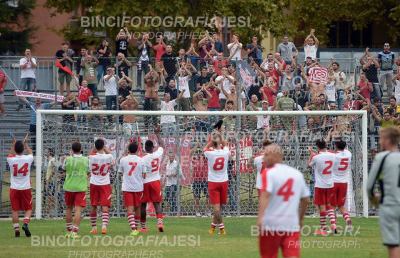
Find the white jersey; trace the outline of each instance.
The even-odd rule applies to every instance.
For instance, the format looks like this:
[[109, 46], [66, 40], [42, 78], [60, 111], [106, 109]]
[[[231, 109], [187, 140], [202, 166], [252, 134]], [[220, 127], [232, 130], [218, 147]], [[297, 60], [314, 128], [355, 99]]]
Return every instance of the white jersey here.
[[146, 155], [142, 158], [143, 169], [144, 177], [144, 181], [142, 182], [146, 183], [155, 181], [160, 180], [160, 170], [161, 162], [164, 151], [163, 147], [158, 147], [157, 151], [154, 152]]
[[261, 189], [262, 188], [261, 175], [261, 171], [263, 167], [263, 155], [261, 155], [254, 158], [254, 165], [256, 169], [256, 187], [257, 189]]
[[351, 178], [351, 165], [352, 155], [350, 151], [346, 149], [346, 150], [341, 151], [336, 153], [336, 159], [333, 171], [333, 182], [336, 183], [348, 183], [350, 178]]
[[334, 153], [326, 151], [324, 152], [320, 152], [311, 158], [309, 165], [310, 166], [312, 167], [314, 174], [315, 178], [315, 182], [314, 187], [321, 188], [331, 188], [333, 187], [333, 183], [332, 172], [334, 168], [333, 167], [335, 163], [336, 157], [335, 153]]
[[226, 146], [222, 149], [217, 150], [209, 149], [204, 151], [204, 155], [207, 159], [208, 169], [208, 181], [211, 182], [224, 182], [228, 181], [228, 171], [227, 173], [228, 166], [228, 162], [230, 154], [229, 148]]
[[[300, 231], [299, 218], [299, 208], [300, 200], [310, 196], [310, 192], [308, 187], [301, 172], [289, 166], [282, 164], [275, 164], [273, 167], [268, 169], [268, 174], [261, 176], [265, 182], [262, 183], [263, 187], [262, 191], [267, 191], [270, 195], [270, 201], [264, 213], [263, 224], [263, 229], [271, 231], [296, 232]], [[262, 173], [266, 173], [265, 169]]]
[[113, 163], [114, 157], [110, 154], [101, 153], [97, 153], [93, 155], [89, 155], [89, 164], [91, 175], [90, 180], [90, 184], [99, 185], [106, 185], [110, 184], [110, 169], [114, 162]]
[[140, 157], [136, 155], [128, 155], [120, 159], [119, 168], [119, 172], [123, 173], [122, 184], [122, 191], [133, 192], [143, 192], [143, 176], [142, 161]]
[[31, 154], [27, 155], [10, 155], [7, 157], [7, 161], [10, 168], [10, 189], [23, 190], [30, 189], [31, 187], [30, 176], [31, 169], [31, 165], [33, 162], [33, 156], [34, 155]]

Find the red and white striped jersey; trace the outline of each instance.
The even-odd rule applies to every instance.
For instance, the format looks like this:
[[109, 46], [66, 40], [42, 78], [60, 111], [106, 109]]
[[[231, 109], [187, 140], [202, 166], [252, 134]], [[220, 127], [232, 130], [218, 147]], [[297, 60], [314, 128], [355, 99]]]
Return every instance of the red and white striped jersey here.
[[207, 161], [208, 169], [208, 181], [211, 182], [224, 182], [228, 181], [228, 162], [230, 154], [230, 152], [229, 147], [226, 146], [222, 149], [215, 150], [213, 149], [208, 149], [204, 151], [204, 156], [207, 158], [208, 162]]
[[351, 178], [351, 169], [352, 153], [348, 150], [347, 149], [336, 153], [336, 159], [333, 171], [333, 182], [336, 183], [348, 183], [350, 178]]
[[89, 166], [91, 174], [90, 180], [90, 184], [99, 185], [106, 185], [110, 184], [110, 174], [111, 166], [113, 165], [114, 161], [112, 154], [99, 153], [95, 153], [97, 154], [89, 155]]
[[262, 191], [267, 191], [270, 195], [269, 203], [264, 213], [263, 222], [263, 230], [271, 231], [292, 232], [297, 232], [300, 230], [299, 219], [299, 208], [300, 200], [310, 196], [310, 192], [308, 186], [307, 186], [302, 173], [296, 169], [284, 164], [275, 164], [273, 167], [262, 170]]
[[7, 161], [9, 165], [10, 169], [10, 183], [11, 183], [10, 187], [11, 189], [22, 190], [29, 189], [31, 188], [30, 175], [31, 170], [31, 166], [33, 162], [33, 156], [34, 155], [31, 154], [27, 155], [10, 155], [7, 157]]
[[128, 155], [122, 158], [121, 159], [119, 165], [119, 172], [123, 172], [122, 185], [122, 191], [133, 192], [139, 192], [143, 191], [143, 175], [142, 162], [140, 157], [136, 155]]
[[162, 158], [164, 151], [163, 147], [158, 147], [157, 151], [147, 154], [143, 157], [142, 158], [143, 169], [144, 177], [144, 181], [142, 182], [146, 183], [155, 181], [160, 180], [160, 170]]
[[330, 151], [326, 151], [324, 152], [320, 152], [311, 158], [310, 163], [309, 161], [309, 166], [311, 166], [313, 170], [315, 178], [315, 187], [320, 188], [331, 188], [333, 187], [333, 183], [332, 172], [334, 168], [336, 157], [335, 153], [329, 152]]
[[264, 167], [263, 164], [263, 156], [265, 155], [260, 155], [254, 158], [254, 165], [256, 169], [256, 187], [257, 189], [261, 189], [262, 187], [261, 176], [261, 172]]

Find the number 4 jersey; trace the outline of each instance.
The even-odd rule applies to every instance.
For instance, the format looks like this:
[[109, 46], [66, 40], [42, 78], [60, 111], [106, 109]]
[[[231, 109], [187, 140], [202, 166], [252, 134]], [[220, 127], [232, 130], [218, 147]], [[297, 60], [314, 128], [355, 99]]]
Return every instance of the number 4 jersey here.
[[89, 165], [91, 173], [90, 182], [90, 184], [97, 185], [109, 185], [110, 183], [110, 169], [113, 164], [114, 160], [112, 154], [98, 153], [89, 156]]
[[333, 171], [336, 158], [336, 154], [331, 152], [326, 151], [324, 152], [320, 152], [311, 158], [309, 165], [310, 166], [312, 167], [314, 173], [315, 179], [315, 185], [313, 185], [317, 188], [331, 188], [333, 187], [333, 183], [332, 172]]
[[224, 182], [228, 181], [228, 174], [227, 172], [229, 156], [230, 156], [230, 152], [228, 147], [224, 147], [223, 149], [216, 150], [210, 149], [204, 150], [204, 154], [208, 161], [208, 181], [211, 182]]
[[29, 154], [31, 155], [10, 155], [7, 157], [7, 161], [9, 165], [11, 171], [10, 182], [11, 183], [10, 187], [11, 189], [22, 190], [30, 189], [31, 188], [30, 177], [30, 171], [31, 165], [33, 161], [33, 155]]
[[160, 169], [162, 158], [164, 151], [165, 150], [161, 147], [157, 147], [159, 148], [154, 152], [148, 154], [143, 157], [142, 156], [143, 172], [145, 174], [143, 183], [147, 183], [155, 181], [160, 180]]
[[348, 150], [344, 150], [336, 153], [336, 159], [333, 171], [333, 182], [336, 183], [348, 183], [351, 176], [351, 163], [352, 155], [350, 151]]

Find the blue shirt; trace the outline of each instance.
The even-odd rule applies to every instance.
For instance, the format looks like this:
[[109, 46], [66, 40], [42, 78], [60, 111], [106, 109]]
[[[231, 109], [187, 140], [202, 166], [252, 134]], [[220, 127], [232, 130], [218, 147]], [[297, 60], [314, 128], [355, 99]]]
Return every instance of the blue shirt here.
[[32, 125], [36, 125], [36, 110], [39, 109], [50, 109], [52, 105], [50, 104], [52, 103], [45, 103], [43, 104], [42, 104], [38, 107], [37, 107], [34, 105], [30, 104], [31, 109], [30, 110], [30, 124]]

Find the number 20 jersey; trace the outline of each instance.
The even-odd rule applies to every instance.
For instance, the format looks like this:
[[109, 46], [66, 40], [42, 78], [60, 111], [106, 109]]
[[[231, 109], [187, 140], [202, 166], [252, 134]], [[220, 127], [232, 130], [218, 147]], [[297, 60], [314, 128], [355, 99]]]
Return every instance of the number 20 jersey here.
[[89, 155], [89, 165], [91, 173], [90, 182], [90, 184], [97, 185], [109, 185], [110, 183], [110, 169], [113, 164], [114, 160], [112, 154], [98, 153], [93, 155]]
[[311, 158], [309, 165], [312, 167], [315, 177], [315, 182], [314, 186], [317, 188], [332, 188], [333, 186], [333, 181], [332, 172], [334, 168], [336, 157], [334, 153], [326, 151], [327, 152], [320, 152]]
[[211, 149], [207, 149], [203, 152], [208, 161], [208, 181], [211, 182], [224, 182], [228, 181], [228, 162], [230, 154], [229, 148], [227, 147], [222, 148], [224, 149], [215, 150]]

